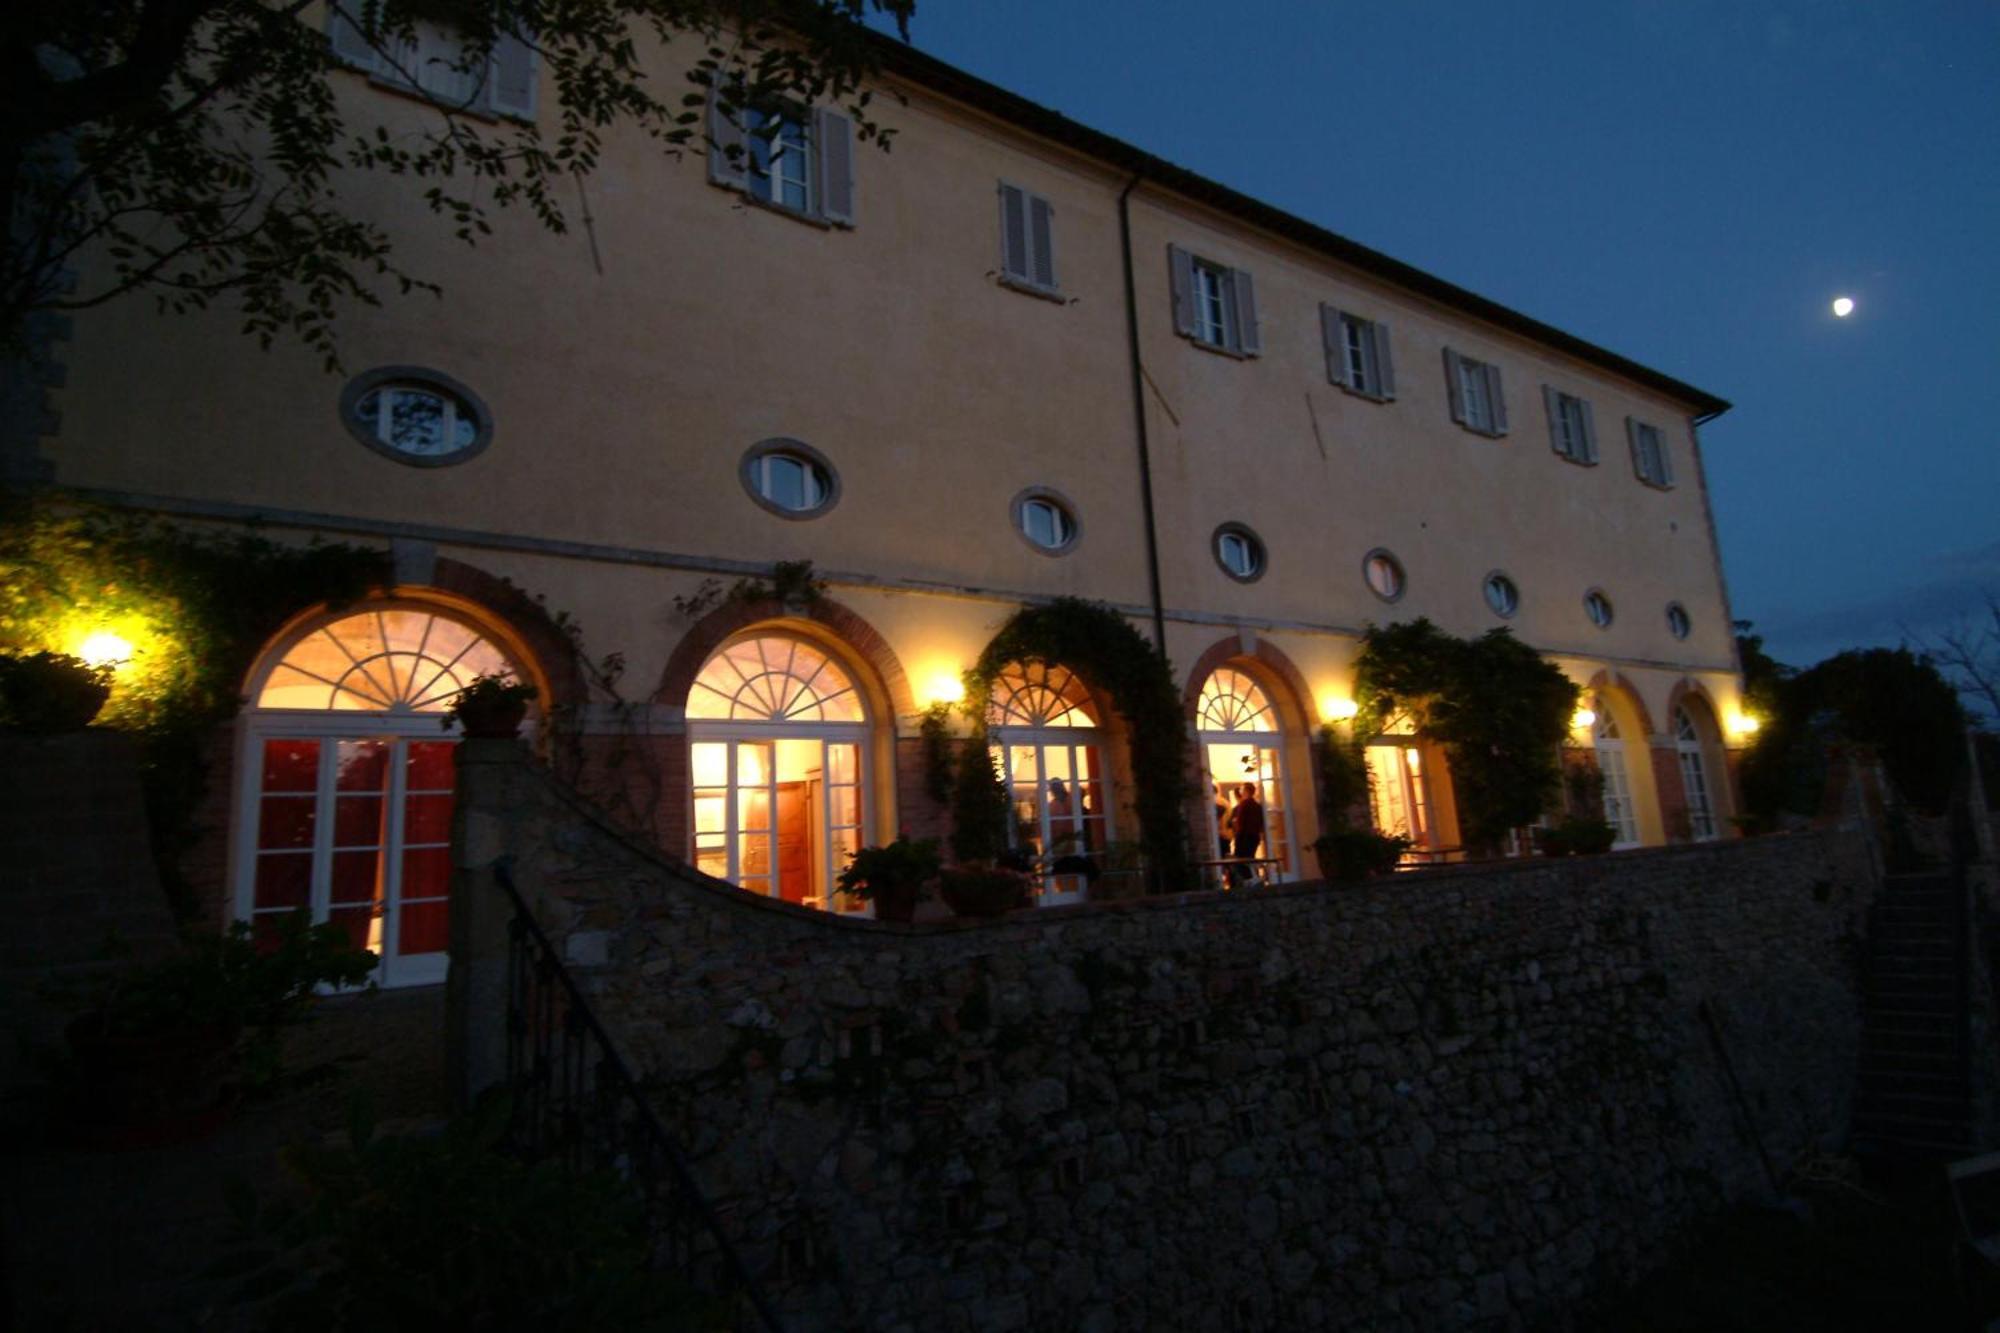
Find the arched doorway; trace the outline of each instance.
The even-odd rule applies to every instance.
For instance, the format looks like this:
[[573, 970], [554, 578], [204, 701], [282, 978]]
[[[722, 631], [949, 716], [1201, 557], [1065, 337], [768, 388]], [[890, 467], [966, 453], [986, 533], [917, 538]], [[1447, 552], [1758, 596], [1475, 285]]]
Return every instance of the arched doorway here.
[[1407, 717], [1393, 718], [1365, 747], [1371, 816], [1376, 833], [1408, 839], [1410, 845], [1403, 858], [1405, 864], [1424, 864], [1441, 858], [1444, 844], [1436, 794], [1436, 777], [1427, 758], [1431, 750], [1418, 739]]
[[1246, 672], [1226, 665], [1211, 672], [1201, 689], [1196, 706], [1198, 744], [1210, 798], [1206, 802], [1210, 855], [1230, 855], [1221, 845], [1222, 814], [1235, 804], [1235, 793], [1245, 784], [1254, 784], [1265, 813], [1265, 837], [1256, 855], [1278, 861], [1274, 879], [1297, 879], [1299, 863], [1295, 829], [1286, 798], [1289, 786], [1281, 721], [1266, 691]]
[[233, 873], [236, 914], [262, 934], [281, 916], [305, 906], [315, 922], [333, 921], [381, 957], [377, 981], [385, 987], [442, 982], [447, 965], [455, 731], [439, 724], [457, 692], [478, 675], [520, 674], [518, 663], [486, 632], [435, 605], [399, 601], [324, 619], [286, 641], [254, 672], [242, 731]]
[[868, 914], [868, 907], [836, 893], [835, 877], [860, 846], [868, 815], [869, 718], [866, 701], [847, 668], [819, 645], [793, 634], [765, 630], [731, 640], [702, 666], [686, 699], [690, 751], [693, 859], [698, 869], [752, 892], [826, 910]]
[[1614, 830], [1613, 849], [1633, 848], [1640, 844], [1638, 817], [1623, 730], [1608, 699], [1600, 697], [1595, 708], [1596, 719], [1593, 725], [1593, 745], [1603, 783], [1602, 798], [1603, 818]]
[[1105, 761], [1098, 705], [1076, 674], [1059, 665], [1031, 662], [1009, 664], [994, 681], [987, 717], [992, 755], [1011, 799], [1010, 845], [1036, 859], [1042, 873], [1037, 902], [1048, 905], [1082, 900], [1089, 884], [1085, 873], [1057, 873], [1055, 867], [1067, 857], [1100, 857], [1112, 838], [1111, 786]]
[[1707, 757], [1707, 739], [1693, 712], [1699, 704], [1682, 703], [1673, 710], [1673, 726], [1677, 756], [1691, 838], [1696, 841], [1713, 840], [1719, 836], [1719, 823], [1714, 794], [1709, 777], [1711, 770]]

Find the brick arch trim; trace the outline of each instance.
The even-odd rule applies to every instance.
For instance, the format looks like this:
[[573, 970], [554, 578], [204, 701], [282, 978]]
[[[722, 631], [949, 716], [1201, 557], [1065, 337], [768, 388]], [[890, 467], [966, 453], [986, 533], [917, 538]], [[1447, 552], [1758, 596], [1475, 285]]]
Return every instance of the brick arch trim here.
[[429, 583], [397, 589], [418, 596], [431, 591], [460, 601], [504, 629], [515, 642], [511, 645], [532, 659], [528, 665], [542, 676], [552, 704], [578, 706], [587, 701], [587, 684], [578, 665], [576, 646], [542, 604], [513, 583], [455, 558], [439, 556]]
[[1669, 730], [1666, 734], [1671, 735], [1671, 725], [1674, 712], [1690, 700], [1697, 702], [1707, 711], [1710, 726], [1713, 730], [1713, 741], [1719, 745], [1726, 743], [1722, 727], [1722, 714], [1709, 690], [1699, 682], [1685, 677], [1676, 682], [1668, 697], [1666, 713]]
[[1642, 695], [1622, 673], [1601, 670], [1592, 676], [1585, 688], [1590, 693], [1617, 691], [1633, 709], [1637, 713], [1644, 735], [1637, 739], [1644, 740], [1662, 734], [1651, 715]]
[[1231, 635], [1216, 641], [1197, 658], [1190, 670], [1182, 691], [1185, 712], [1190, 719], [1194, 717], [1202, 686], [1215, 670], [1232, 662], [1247, 661], [1253, 665], [1252, 674], [1261, 678], [1258, 683], [1270, 691], [1275, 684], [1274, 700], [1286, 722], [1299, 724], [1306, 731], [1316, 729], [1322, 720], [1317, 715], [1317, 705], [1297, 666], [1282, 650], [1260, 637], [1253, 652], [1244, 653], [1239, 636]]
[[808, 604], [787, 604], [775, 598], [730, 602], [707, 613], [692, 625], [671, 654], [654, 693], [655, 703], [683, 707], [702, 667], [731, 636], [757, 626], [807, 623], [818, 628], [867, 666], [879, 705], [885, 696], [891, 718], [912, 715], [919, 711], [902, 665], [882, 635], [860, 615], [841, 604], [823, 596]]

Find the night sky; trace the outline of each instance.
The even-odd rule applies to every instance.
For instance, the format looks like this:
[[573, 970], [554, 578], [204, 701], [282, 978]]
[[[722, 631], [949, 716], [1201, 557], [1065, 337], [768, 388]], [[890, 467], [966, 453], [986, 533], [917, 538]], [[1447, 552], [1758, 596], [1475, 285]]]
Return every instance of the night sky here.
[[[1194, 3], [1190, 0], [920, 0], [911, 38], [924, 51], [1153, 153], [1734, 402], [1701, 436], [1734, 614], [1754, 622], [1779, 660], [1804, 666], [1842, 649], [1920, 638], [2000, 590], [2000, 3], [1740, 3], [1723, 0], [1618, 0], [1524, 7], [1404, 0], [1393, 3]], [[1858, 303], [1845, 321], [1829, 311], [1840, 294]]]

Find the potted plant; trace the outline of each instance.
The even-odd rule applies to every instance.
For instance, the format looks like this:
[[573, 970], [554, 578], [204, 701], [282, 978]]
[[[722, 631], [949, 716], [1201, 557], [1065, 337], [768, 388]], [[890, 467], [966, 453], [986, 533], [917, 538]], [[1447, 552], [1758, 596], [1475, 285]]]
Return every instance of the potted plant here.
[[92, 722], [109, 697], [112, 676], [109, 668], [94, 668], [72, 655], [44, 651], [26, 655], [0, 655], [0, 723], [19, 731], [37, 735], [61, 734], [83, 730]]
[[62, 1103], [65, 1130], [81, 1142], [97, 1146], [140, 1146], [175, 1141], [205, 1132], [226, 1118], [240, 1084], [267, 1084], [279, 1073], [281, 1029], [300, 1019], [321, 986], [359, 986], [369, 981], [376, 955], [353, 946], [342, 926], [312, 925], [302, 909], [279, 919], [275, 933], [255, 940], [247, 923], [235, 922], [225, 934], [191, 936], [178, 951], [154, 963], [121, 969], [82, 993], [86, 1008], [66, 1029], [69, 1052]]
[[465, 736], [475, 738], [511, 738], [517, 735], [529, 703], [538, 696], [535, 687], [519, 680], [510, 673], [478, 675], [456, 694], [442, 721], [446, 728], [457, 723]]
[[901, 835], [889, 844], [859, 849], [836, 877], [839, 891], [860, 902], [873, 902], [877, 920], [910, 922], [923, 885], [938, 873], [940, 859], [937, 839], [912, 840]]
[[1313, 846], [1322, 876], [1330, 881], [1352, 883], [1393, 872], [1412, 842], [1408, 838], [1342, 827], [1315, 840]]
[[1028, 904], [1030, 896], [1030, 876], [1021, 870], [1004, 864], [985, 865], [956, 865], [943, 869], [939, 880], [941, 897], [957, 915], [978, 918], [998, 917]]

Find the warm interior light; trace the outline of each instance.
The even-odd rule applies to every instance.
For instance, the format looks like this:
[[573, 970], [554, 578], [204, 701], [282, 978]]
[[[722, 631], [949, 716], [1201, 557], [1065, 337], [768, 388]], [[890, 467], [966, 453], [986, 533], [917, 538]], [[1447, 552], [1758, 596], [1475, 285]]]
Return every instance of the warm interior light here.
[[1344, 720], [1354, 718], [1358, 713], [1358, 703], [1351, 698], [1329, 694], [1321, 699], [1321, 708], [1324, 715], [1332, 720]]
[[1752, 736], [1759, 730], [1761, 723], [1759, 719], [1749, 714], [1737, 714], [1732, 723], [1732, 730], [1737, 734], [1743, 736]]
[[963, 700], [965, 693], [964, 683], [958, 675], [945, 671], [939, 671], [930, 678], [926, 697], [929, 704], [954, 704]]
[[130, 661], [133, 653], [133, 646], [127, 639], [108, 631], [99, 631], [91, 634], [82, 641], [75, 654], [93, 668], [117, 667]]
[[1590, 731], [1597, 723], [1597, 714], [1589, 707], [1579, 707], [1573, 715], [1571, 723], [1573, 731]]

